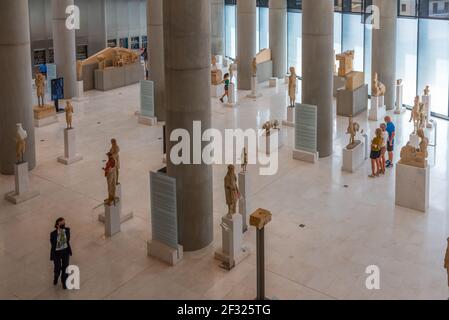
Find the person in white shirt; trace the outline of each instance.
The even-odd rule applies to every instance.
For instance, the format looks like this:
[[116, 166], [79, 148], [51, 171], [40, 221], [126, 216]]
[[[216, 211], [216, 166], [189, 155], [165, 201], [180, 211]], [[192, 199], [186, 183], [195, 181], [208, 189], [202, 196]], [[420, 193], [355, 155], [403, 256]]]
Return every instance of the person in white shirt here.
[[382, 138], [381, 155], [380, 159], [381, 167], [380, 173], [383, 174], [385, 174], [386, 165], [386, 161], [385, 156], [387, 149], [387, 144], [389, 137], [389, 135], [387, 131], [386, 130], [386, 124], [384, 123], [383, 122], [380, 126], [380, 127], [382, 131]]

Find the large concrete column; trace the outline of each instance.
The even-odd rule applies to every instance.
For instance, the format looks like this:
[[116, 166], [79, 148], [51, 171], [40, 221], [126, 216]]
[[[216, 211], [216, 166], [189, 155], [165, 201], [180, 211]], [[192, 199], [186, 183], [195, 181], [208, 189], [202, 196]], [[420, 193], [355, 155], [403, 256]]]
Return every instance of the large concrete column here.
[[107, 32], [106, 9], [106, 0], [98, 0], [94, 1], [89, 1], [88, 4], [88, 55], [90, 56], [102, 50], [107, 47]]
[[397, 1], [385, 0], [374, 0], [372, 4], [380, 9], [380, 28], [378, 29], [373, 28], [372, 33], [372, 74], [377, 71], [380, 81], [385, 84], [386, 88], [385, 103], [388, 110], [392, 110], [395, 105], [396, 62], [396, 50], [397, 18]]
[[287, 71], [287, 0], [269, 0], [269, 30], [270, 48], [272, 53], [273, 67], [273, 76], [279, 78], [283, 78]]
[[149, 79], [154, 82], [154, 89], [155, 115], [159, 121], [165, 121], [166, 117], [165, 102], [165, 79], [164, 56], [164, 43], [163, 20], [163, 7], [166, 1], [162, 0], [147, 0], [147, 29], [148, 39]]
[[[211, 126], [210, 71], [210, 0], [164, 0], [163, 16], [164, 24], [165, 68], [166, 98], [166, 122], [167, 138], [176, 128], [186, 129], [190, 134], [190, 164], [174, 165], [168, 156], [168, 174], [176, 178], [177, 183], [178, 225], [180, 242], [188, 252], [201, 249], [209, 245], [213, 240], [213, 184], [212, 167], [202, 163], [200, 154], [199, 159], [195, 157], [201, 137], [193, 135], [193, 121], [200, 121], [203, 132]], [[170, 155], [171, 149], [176, 143], [168, 141], [167, 154]], [[194, 164], [194, 158], [198, 159], [201, 164]]]
[[318, 109], [318, 129], [317, 144], [320, 157], [326, 157], [332, 155], [333, 145], [333, 67], [334, 63], [333, 50], [333, 32], [334, 0], [303, 0], [302, 5], [302, 28], [303, 32], [302, 45], [302, 70], [303, 74], [302, 89], [302, 102], [306, 104], [317, 105]]
[[29, 22], [28, 0], [15, 0], [13, 1], [2, 1], [0, 13], [0, 70], [2, 70], [2, 78], [0, 88], [0, 170], [1, 174], [14, 174], [14, 164], [16, 160], [15, 153], [15, 142], [16, 124], [21, 123], [28, 134], [26, 151], [24, 159], [28, 161], [30, 170], [35, 167], [35, 147], [32, 104], [32, 89]]
[[256, 0], [243, 0], [237, 2], [237, 55], [238, 71], [237, 75], [238, 79], [238, 89], [245, 90], [251, 90], [252, 63], [253, 59], [257, 53], [257, 43], [256, 38], [257, 34], [256, 15], [257, 12], [256, 7]]
[[213, 55], [224, 55], [224, 8], [224, 0], [211, 0], [211, 51]]
[[52, 0], [52, 12], [53, 22], [52, 26], [54, 57], [58, 77], [64, 77], [64, 97], [70, 99], [76, 95], [76, 55], [75, 34], [75, 30], [69, 30], [66, 26], [66, 20], [69, 15], [65, 13], [67, 7], [74, 4], [74, 0]]

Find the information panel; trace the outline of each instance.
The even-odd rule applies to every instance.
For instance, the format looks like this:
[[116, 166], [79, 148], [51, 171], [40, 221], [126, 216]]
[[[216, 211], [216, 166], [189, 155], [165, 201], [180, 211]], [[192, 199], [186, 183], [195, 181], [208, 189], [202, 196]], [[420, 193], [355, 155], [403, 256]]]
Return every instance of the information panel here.
[[317, 152], [317, 106], [297, 103], [295, 113], [295, 149], [314, 153]]
[[147, 80], [141, 80], [140, 85], [140, 96], [141, 114], [142, 116], [154, 118], [154, 85], [153, 81]]

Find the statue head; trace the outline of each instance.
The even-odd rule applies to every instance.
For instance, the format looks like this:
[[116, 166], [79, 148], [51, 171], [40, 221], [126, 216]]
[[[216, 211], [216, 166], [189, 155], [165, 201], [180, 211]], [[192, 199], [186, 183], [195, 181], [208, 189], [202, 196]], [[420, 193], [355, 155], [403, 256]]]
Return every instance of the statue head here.
[[115, 138], [112, 138], [111, 141], [112, 146], [113, 145], [117, 145], [117, 142]]
[[295, 67], [291, 66], [293, 67], [290, 67], [289, 71], [290, 69], [290, 74], [293, 74], [291, 75], [296, 74], [295, 69]]

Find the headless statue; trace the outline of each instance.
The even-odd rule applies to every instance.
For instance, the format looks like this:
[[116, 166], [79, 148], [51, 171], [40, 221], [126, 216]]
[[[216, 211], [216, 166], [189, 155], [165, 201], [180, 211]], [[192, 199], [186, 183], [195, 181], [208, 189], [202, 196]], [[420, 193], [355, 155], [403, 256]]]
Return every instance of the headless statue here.
[[18, 164], [24, 162], [24, 154], [26, 150], [26, 144], [27, 132], [23, 129], [22, 124], [18, 123], [20, 124], [15, 125], [17, 126], [16, 137], [16, 160]]
[[115, 169], [116, 181], [116, 185], [120, 184], [119, 183], [119, 179], [120, 163], [120, 157], [119, 155], [120, 149], [117, 143], [116, 139], [111, 139], [111, 148], [109, 152], [111, 153], [113, 158], [115, 162]]
[[237, 202], [239, 198], [239, 191], [237, 183], [237, 178], [235, 174], [235, 169], [233, 165], [229, 165], [228, 168], [227, 174], [224, 179], [225, 194], [226, 198], [226, 203], [228, 207], [228, 215], [231, 215], [236, 213], [236, 208]]
[[105, 204], [109, 206], [113, 204], [115, 205], [116, 196], [115, 198], [116, 190], [116, 178], [115, 161], [113, 158], [111, 152], [107, 153], [108, 159], [105, 168], [103, 168], [106, 179], [107, 180], [108, 198], [104, 200]]
[[39, 107], [43, 107], [44, 106], [45, 88], [45, 77], [43, 74], [39, 73], [37, 73], [35, 79], [35, 83], [37, 92], [38, 104]]
[[288, 93], [290, 100], [290, 107], [295, 107], [296, 97], [297, 81], [297, 77], [296, 72], [294, 67], [290, 67], [290, 73], [288, 85]]

